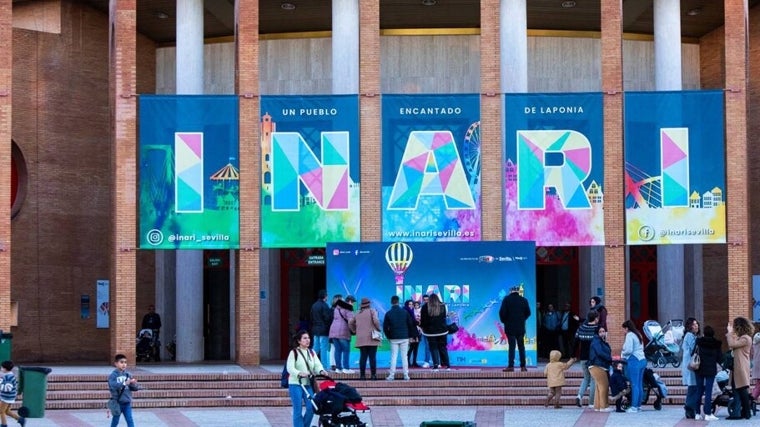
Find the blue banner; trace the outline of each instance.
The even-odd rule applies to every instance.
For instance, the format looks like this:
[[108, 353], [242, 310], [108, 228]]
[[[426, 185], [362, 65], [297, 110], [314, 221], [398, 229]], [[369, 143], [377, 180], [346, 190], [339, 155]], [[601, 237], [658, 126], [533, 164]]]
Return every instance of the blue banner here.
[[[421, 301], [423, 294], [437, 294], [447, 306], [450, 320], [458, 323], [459, 331], [449, 337], [448, 349], [452, 366], [479, 366], [506, 367], [508, 345], [506, 336], [499, 318], [500, 303], [513, 286], [520, 286], [521, 294], [528, 300], [533, 313], [526, 323], [526, 352], [528, 365], [536, 367], [536, 289], [535, 242], [398, 242], [392, 243], [364, 242], [351, 244], [328, 244], [326, 251], [328, 294], [354, 295], [358, 301], [365, 297], [370, 299], [372, 308], [377, 310], [381, 322], [389, 309], [391, 296], [399, 296], [402, 305], [406, 300]], [[385, 339], [377, 354], [378, 367], [388, 367], [390, 357], [389, 343]], [[358, 367], [359, 351], [351, 345], [350, 367]]]
[[724, 126], [724, 98], [721, 90], [661, 92], [631, 92], [625, 94], [625, 187], [626, 235], [628, 244], [679, 244], [726, 243], [726, 182]]
[[[382, 95], [382, 241], [476, 241], [481, 240], [480, 95]], [[494, 192], [492, 197], [498, 197], [498, 192]]]
[[139, 99], [139, 157], [140, 225], [139, 236], [141, 249], [235, 249], [239, 247], [239, 225], [238, 96], [141, 95]]
[[504, 220], [506, 241], [530, 240], [541, 246], [587, 246], [604, 244], [603, 187], [604, 173], [602, 95], [597, 93], [573, 93], [569, 94], [505, 94], [505, 120], [504, 133], [505, 160], [504, 171], [505, 199]]
[[357, 95], [329, 95], [323, 96], [262, 96], [261, 103], [262, 186], [261, 191], [262, 247], [324, 247], [327, 242], [350, 242], [360, 240], [360, 185], [359, 108]]

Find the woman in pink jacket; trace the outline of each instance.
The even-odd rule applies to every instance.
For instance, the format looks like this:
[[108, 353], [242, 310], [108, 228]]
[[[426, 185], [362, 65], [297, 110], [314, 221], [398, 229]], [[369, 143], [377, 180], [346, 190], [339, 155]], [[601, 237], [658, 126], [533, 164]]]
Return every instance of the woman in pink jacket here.
[[366, 363], [368, 359], [369, 361], [371, 376], [371, 380], [377, 380], [376, 371], [376, 355], [378, 346], [381, 344], [381, 340], [373, 339], [373, 331], [382, 331], [377, 311], [371, 307], [370, 300], [365, 297], [361, 299], [360, 310], [349, 322], [350, 330], [356, 334], [355, 346], [360, 350], [359, 370], [360, 368], [360, 379], [365, 380]]
[[349, 321], [354, 317], [353, 308], [353, 304], [356, 300], [353, 296], [348, 295], [345, 300], [338, 300], [334, 308], [334, 314], [332, 323], [329, 332], [329, 336], [335, 348], [335, 355], [336, 373], [353, 374], [354, 370], [350, 370], [349, 360], [351, 333], [349, 326]]

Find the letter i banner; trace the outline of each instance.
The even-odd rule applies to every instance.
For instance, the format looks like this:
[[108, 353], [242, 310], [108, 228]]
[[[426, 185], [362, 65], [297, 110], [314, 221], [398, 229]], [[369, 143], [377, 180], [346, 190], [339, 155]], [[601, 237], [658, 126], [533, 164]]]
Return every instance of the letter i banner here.
[[239, 245], [239, 189], [238, 96], [204, 95], [139, 95], [139, 237], [141, 249], [237, 249]]
[[477, 241], [481, 238], [480, 99], [478, 94], [458, 95], [382, 95], [382, 237], [383, 241]]
[[541, 246], [587, 246], [604, 244], [603, 188], [604, 176], [602, 95], [598, 93], [574, 93], [570, 94], [505, 94], [504, 177], [505, 204], [504, 219], [506, 241], [534, 241]]
[[331, 95], [327, 96], [261, 96], [261, 214], [262, 246], [271, 248], [284, 247], [324, 247], [327, 242], [354, 242], [360, 240], [360, 188], [359, 107], [357, 95]]
[[719, 90], [656, 92], [629, 92], [625, 94], [625, 186], [626, 236], [627, 244], [697, 244], [726, 242], [726, 180], [724, 122], [724, 94]]

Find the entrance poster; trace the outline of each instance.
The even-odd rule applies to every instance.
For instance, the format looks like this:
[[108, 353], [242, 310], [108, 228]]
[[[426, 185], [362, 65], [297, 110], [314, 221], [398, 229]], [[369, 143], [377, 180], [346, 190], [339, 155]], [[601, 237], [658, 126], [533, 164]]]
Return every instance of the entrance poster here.
[[507, 241], [531, 240], [540, 246], [587, 246], [604, 244], [603, 189], [604, 169], [602, 95], [598, 93], [572, 93], [568, 94], [505, 94], [505, 123], [504, 127], [505, 171], [504, 229]]
[[[455, 95], [382, 95], [382, 241], [477, 241], [481, 239], [480, 101], [478, 94]], [[490, 197], [499, 197], [495, 191]]]
[[238, 96], [204, 95], [140, 95], [139, 100], [139, 240], [141, 249], [235, 249], [239, 247], [239, 177], [238, 148]]
[[[532, 314], [526, 323], [526, 353], [528, 366], [536, 366], [536, 289], [535, 242], [362, 242], [328, 244], [326, 250], [326, 271], [329, 296], [340, 294], [344, 297], [352, 294], [359, 302], [364, 297], [369, 298], [382, 323], [386, 312], [391, 308], [390, 299], [395, 295], [399, 297], [401, 306], [406, 300], [421, 301], [424, 294], [436, 293], [447, 306], [450, 320], [458, 323], [459, 331], [449, 336], [448, 348], [451, 366], [477, 366], [506, 367], [508, 344], [499, 316], [500, 303], [513, 286], [519, 286], [521, 294], [529, 301]], [[390, 349], [387, 338], [377, 350], [378, 367], [388, 367], [390, 358]], [[350, 366], [355, 369], [358, 365], [359, 351], [351, 344]], [[359, 304], [355, 303], [355, 311], [359, 311]]]
[[360, 191], [359, 108], [357, 95], [327, 95], [323, 96], [261, 96], [261, 172], [261, 243], [264, 248], [290, 247], [325, 247], [327, 242], [351, 242], [360, 240]]
[[650, 244], [698, 244], [726, 242], [726, 181], [724, 123], [724, 95], [722, 90], [654, 92], [629, 92], [625, 94], [625, 202], [627, 243], [631, 245]]

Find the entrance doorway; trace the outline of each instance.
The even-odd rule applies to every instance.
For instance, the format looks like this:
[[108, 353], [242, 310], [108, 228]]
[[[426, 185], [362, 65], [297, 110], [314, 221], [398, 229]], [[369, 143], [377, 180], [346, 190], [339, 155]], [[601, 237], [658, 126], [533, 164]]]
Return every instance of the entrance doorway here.
[[230, 347], [230, 275], [229, 250], [205, 250], [204, 255], [204, 342], [205, 360], [230, 360], [231, 356]]
[[326, 287], [325, 248], [304, 248], [302, 249], [284, 249], [280, 251], [281, 279], [281, 321], [283, 337], [281, 341], [281, 358], [285, 358], [288, 353], [292, 336], [298, 329], [303, 328], [310, 330], [310, 309], [316, 299], [318, 291]]
[[640, 329], [646, 320], [655, 319], [658, 313], [657, 294], [657, 245], [642, 245], [629, 247], [630, 265], [630, 317]]
[[577, 296], [579, 292], [578, 248], [574, 247], [537, 247], [536, 252], [536, 300], [541, 303], [542, 309], [552, 303], [556, 311], [561, 311], [565, 303], [570, 303], [573, 312], [578, 313], [579, 303]]

